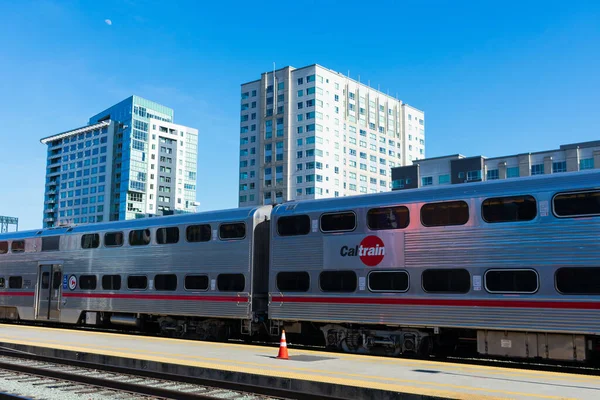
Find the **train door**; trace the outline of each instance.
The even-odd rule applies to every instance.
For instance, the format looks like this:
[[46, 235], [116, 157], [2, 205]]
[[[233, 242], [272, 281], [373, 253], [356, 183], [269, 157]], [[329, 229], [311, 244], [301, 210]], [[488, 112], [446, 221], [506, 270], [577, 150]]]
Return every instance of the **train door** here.
[[36, 320], [59, 320], [60, 314], [61, 289], [62, 277], [62, 266], [59, 264], [45, 264], [39, 266], [37, 289]]

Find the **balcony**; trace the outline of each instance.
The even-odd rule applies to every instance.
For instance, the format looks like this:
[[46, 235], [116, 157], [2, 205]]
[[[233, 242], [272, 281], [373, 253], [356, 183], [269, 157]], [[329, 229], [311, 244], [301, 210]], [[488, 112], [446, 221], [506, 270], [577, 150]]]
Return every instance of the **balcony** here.
[[53, 187], [51, 186], [56, 186], [58, 185], [58, 181], [56, 180], [51, 180], [46, 183], [46, 186]]
[[45, 209], [44, 208], [44, 213], [48, 214], [50, 213], [54, 213], [56, 212], [56, 208], [54, 207], [49, 207]]
[[52, 217], [46, 217], [48, 218], [44, 218], [43, 222], [53, 222], [56, 220]]
[[50, 190], [49, 190], [45, 193], [48, 195], [52, 195], [56, 194], [56, 190], [52, 189]]
[[56, 204], [56, 200], [55, 198], [53, 199], [49, 199], [44, 202], [44, 204], [48, 205], [51, 204]]

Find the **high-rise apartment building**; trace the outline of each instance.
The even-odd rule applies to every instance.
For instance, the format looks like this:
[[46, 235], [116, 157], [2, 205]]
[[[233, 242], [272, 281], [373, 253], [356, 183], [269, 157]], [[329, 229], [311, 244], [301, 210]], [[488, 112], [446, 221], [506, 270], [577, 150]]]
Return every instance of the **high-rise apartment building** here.
[[136, 96], [132, 96], [89, 119], [89, 125], [41, 139], [48, 147], [46, 185], [44, 204], [44, 228], [64, 224], [72, 224], [131, 219], [149, 215], [160, 215], [175, 212], [193, 212], [196, 198], [196, 186], [198, 130], [173, 123], [173, 110], [169, 108]]
[[353, 195], [391, 190], [391, 168], [411, 164], [413, 160], [425, 157], [424, 113], [394, 98], [346, 76], [318, 65], [299, 68], [288, 67], [262, 74], [261, 79], [241, 85], [241, 115], [239, 205], [271, 204], [291, 200], [322, 198]]

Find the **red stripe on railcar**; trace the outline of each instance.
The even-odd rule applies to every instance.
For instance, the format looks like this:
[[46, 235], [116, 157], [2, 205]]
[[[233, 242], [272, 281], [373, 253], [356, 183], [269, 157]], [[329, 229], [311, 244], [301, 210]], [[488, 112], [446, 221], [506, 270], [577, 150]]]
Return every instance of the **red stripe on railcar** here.
[[8, 291], [0, 291], [0, 296], [34, 296], [35, 293], [33, 292], [26, 292]]
[[209, 296], [187, 295], [171, 295], [149, 294], [122, 294], [100, 293], [84, 293], [76, 292], [74, 293], [66, 292], [62, 294], [63, 297], [78, 298], [125, 299], [157, 300], [182, 301], [204, 301], [227, 302], [248, 302], [248, 297], [224, 296]]
[[349, 298], [323, 297], [275, 296], [271, 298], [271, 302], [294, 303], [315, 303], [338, 304], [404, 305], [434, 306], [475, 307], [486, 307], [527, 308], [546, 308], [569, 309], [600, 309], [600, 302], [548, 301], [516, 300], [470, 300], [448, 299], [414, 299], [384, 298]]

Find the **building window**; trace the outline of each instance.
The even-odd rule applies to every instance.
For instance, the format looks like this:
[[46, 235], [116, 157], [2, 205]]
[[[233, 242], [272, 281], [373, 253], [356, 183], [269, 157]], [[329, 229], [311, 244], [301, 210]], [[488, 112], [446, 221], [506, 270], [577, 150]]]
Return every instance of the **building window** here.
[[507, 168], [507, 178], [515, 178], [520, 176], [520, 173], [518, 165], [517, 167], [511, 167]]
[[555, 173], [566, 172], [567, 170], [566, 165], [566, 161], [560, 161], [558, 162], [553, 162], [552, 167], [552, 172]]
[[277, 281], [277, 288], [282, 292], [307, 292], [310, 287], [310, 278], [308, 273], [304, 271], [300, 272], [281, 272], [277, 274], [276, 283]]
[[481, 181], [481, 170], [477, 170], [473, 171], [468, 171], [467, 174], [467, 181]]
[[544, 164], [536, 164], [531, 166], [531, 175], [539, 175], [544, 174]]
[[489, 180], [494, 180], [499, 179], [499, 170], [497, 169], [487, 170], [486, 179]]
[[427, 186], [432, 185], [433, 181], [433, 179], [430, 175], [429, 177], [422, 177], [422, 186]]
[[580, 162], [580, 170], [594, 169], [594, 160], [593, 158], [589, 158], [587, 159], [581, 159]]
[[440, 175], [438, 178], [438, 183], [441, 184], [446, 184], [450, 182], [450, 175], [448, 174], [444, 174], [446, 175]]

